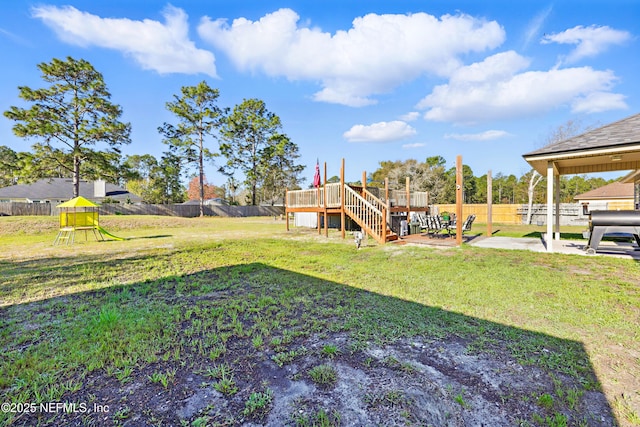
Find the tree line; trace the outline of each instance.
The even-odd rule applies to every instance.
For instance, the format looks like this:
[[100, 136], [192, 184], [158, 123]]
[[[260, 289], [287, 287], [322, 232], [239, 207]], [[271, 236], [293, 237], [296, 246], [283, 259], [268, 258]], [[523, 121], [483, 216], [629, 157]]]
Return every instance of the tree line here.
[[[37, 64], [48, 87], [36, 89], [19, 85], [19, 97], [31, 105], [28, 109], [12, 106], [3, 114], [15, 123], [12, 130], [19, 137], [36, 140], [30, 152], [16, 152], [6, 146], [0, 146], [0, 186], [54, 177], [73, 178], [73, 195], [78, 197], [80, 179], [101, 179], [123, 185], [149, 203], [182, 203], [188, 194], [181, 182], [184, 177], [195, 171], [201, 215], [205, 196], [211, 193], [212, 184], [207, 183], [204, 171], [205, 163], [221, 157], [223, 161], [217, 169], [227, 177], [227, 182], [216, 190], [233, 203], [241, 185], [249, 190], [248, 202], [253, 205], [283, 197], [284, 189], [298, 186], [305, 180], [300, 175], [304, 167], [295, 162], [300, 157], [298, 146], [283, 132], [280, 118], [268, 109], [261, 99], [246, 99], [232, 108], [218, 106], [219, 91], [203, 81], [193, 86], [184, 86], [165, 106], [175, 117], [175, 123], [166, 122], [158, 127], [159, 138], [167, 147], [159, 159], [149, 154], [122, 156], [120, 147], [130, 143], [131, 124], [121, 122], [122, 108], [113, 103], [103, 77], [88, 61], [69, 58], [65, 60], [53, 59], [51, 63]], [[189, 196], [194, 195], [190, 185]]]
[[[410, 178], [410, 190], [415, 191], [428, 191], [430, 203], [437, 204], [446, 204], [455, 203], [456, 172], [455, 167], [447, 169], [445, 159], [439, 155], [426, 158], [423, 162], [413, 159], [401, 161], [381, 161], [378, 168], [367, 176], [367, 186], [384, 187], [385, 178], [389, 179], [390, 188], [405, 188], [406, 178]], [[492, 203], [499, 204], [527, 204], [531, 199], [531, 203], [546, 203], [546, 178], [539, 175], [533, 169], [519, 177], [513, 174], [507, 175], [500, 173], [492, 174]], [[615, 181], [596, 177], [589, 177], [585, 175], [574, 175], [572, 176], [562, 176], [560, 180], [560, 200], [564, 203], [574, 202], [575, 196]], [[469, 165], [463, 165], [463, 203], [487, 203], [487, 173], [476, 177]], [[534, 186], [530, 194], [533, 179]]]
[[[431, 156], [421, 162], [412, 159], [404, 161], [381, 161], [378, 169], [367, 177], [368, 185], [383, 187], [385, 177], [389, 178], [390, 184], [397, 188], [404, 188], [407, 176], [410, 178], [411, 191], [429, 191], [430, 203], [450, 204], [456, 202], [456, 168], [446, 169], [446, 160], [440, 156]], [[492, 203], [501, 204], [529, 204], [529, 214], [533, 203], [546, 203], [546, 178], [533, 169], [519, 177], [500, 173], [492, 174]], [[607, 180], [600, 177], [590, 177], [586, 175], [560, 176], [560, 203], [573, 203], [575, 196], [600, 187], [615, 181], [615, 179]], [[463, 203], [487, 203], [487, 173], [476, 177], [469, 165], [463, 165]], [[596, 125], [584, 125], [580, 120], [569, 120], [550, 131], [542, 144], [549, 145], [565, 140], [593, 129]]]

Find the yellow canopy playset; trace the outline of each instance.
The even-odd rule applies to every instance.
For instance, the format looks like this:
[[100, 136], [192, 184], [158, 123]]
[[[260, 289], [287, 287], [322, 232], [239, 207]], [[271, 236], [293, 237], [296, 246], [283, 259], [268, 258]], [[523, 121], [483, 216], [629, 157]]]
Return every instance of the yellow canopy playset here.
[[81, 196], [80, 196], [56, 206], [60, 209], [59, 225], [60, 227], [59, 232], [54, 242], [54, 245], [65, 243], [69, 244], [74, 243], [76, 231], [85, 231], [85, 241], [90, 230], [96, 239], [100, 241], [104, 240], [104, 234], [115, 240], [123, 240], [125, 239], [112, 235], [99, 225], [99, 207], [94, 203]]

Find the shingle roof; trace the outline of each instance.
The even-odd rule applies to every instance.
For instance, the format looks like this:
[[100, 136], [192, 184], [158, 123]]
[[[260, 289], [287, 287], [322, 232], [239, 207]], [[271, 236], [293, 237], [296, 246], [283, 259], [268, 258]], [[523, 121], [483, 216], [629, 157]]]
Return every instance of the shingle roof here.
[[550, 144], [540, 149], [531, 152], [524, 155], [524, 157], [557, 153], [577, 151], [591, 149], [623, 146], [629, 144], [636, 144], [640, 142], [640, 113], [621, 120], [568, 139], [560, 142]]
[[[0, 198], [6, 198], [13, 199], [24, 198], [32, 200], [65, 200], [73, 198], [73, 181], [69, 178], [51, 178], [37, 181], [31, 184], [21, 184], [0, 188]], [[123, 201], [128, 198], [133, 202], [140, 202], [141, 198], [114, 184], [106, 183], [106, 196], [113, 199]], [[94, 201], [101, 201], [103, 197], [94, 197], [94, 182], [81, 180], [80, 185], [80, 195]]]
[[618, 199], [622, 198], [627, 199], [633, 199], [634, 195], [634, 183], [623, 183], [618, 181], [613, 183], [603, 186], [575, 196], [574, 200], [589, 199]]

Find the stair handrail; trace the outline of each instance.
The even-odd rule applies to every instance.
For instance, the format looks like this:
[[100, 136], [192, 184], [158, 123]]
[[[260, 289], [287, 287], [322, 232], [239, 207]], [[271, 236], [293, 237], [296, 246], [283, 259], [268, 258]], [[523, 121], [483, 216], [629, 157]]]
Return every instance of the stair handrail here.
[[377, 241], [383, 245], [386, 241], [386, 209], [380, 210], [350, 187], [345, 185], [345, 211], [360, 227]]
[[[386, 230], [390, 230], [393, 232], [391, 225], [387, 219], [387, 202], [365, 189], [364, 189], [363, 193], [366, 200], [373, 205], [382, 212], [383, 218], [385, 218], [386, 225], [386, 229], [384, 234], [386, 234]], [[385, 238], [386, 240], [386, 235]]]
[[386, 208], [386, 203], [384, 202], [379, 198], [367, 190], [365, 188], [363, 191], [363, 196], [367, 202], [371, 203], [376, 208], [381, 211]]

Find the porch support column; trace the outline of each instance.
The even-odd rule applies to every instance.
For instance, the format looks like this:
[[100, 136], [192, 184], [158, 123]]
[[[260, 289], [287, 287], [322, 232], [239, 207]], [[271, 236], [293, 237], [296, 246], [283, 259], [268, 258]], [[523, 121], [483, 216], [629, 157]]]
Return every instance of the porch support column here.
[[555, 200], [555, 233], [554, 237], [558, 242], [560, 239], [560, 221], [561, 217], [560, 212], [560, 175], [555, 173], [554, 178], [554, 182], [555, 190], [554, 194]]
[[492, 230], [492, 197], [493, 199], [492, 192], [492, 172], [490, 169], [487, 174], [487, 236], [491, 237], [493, 233]]
[[554, 166], [553, 162], [549, 161], [547, 165], [547, 199], [546, 238], [545, 240], [547, 252], [553, 252], [553, 225], [554, 189]]

